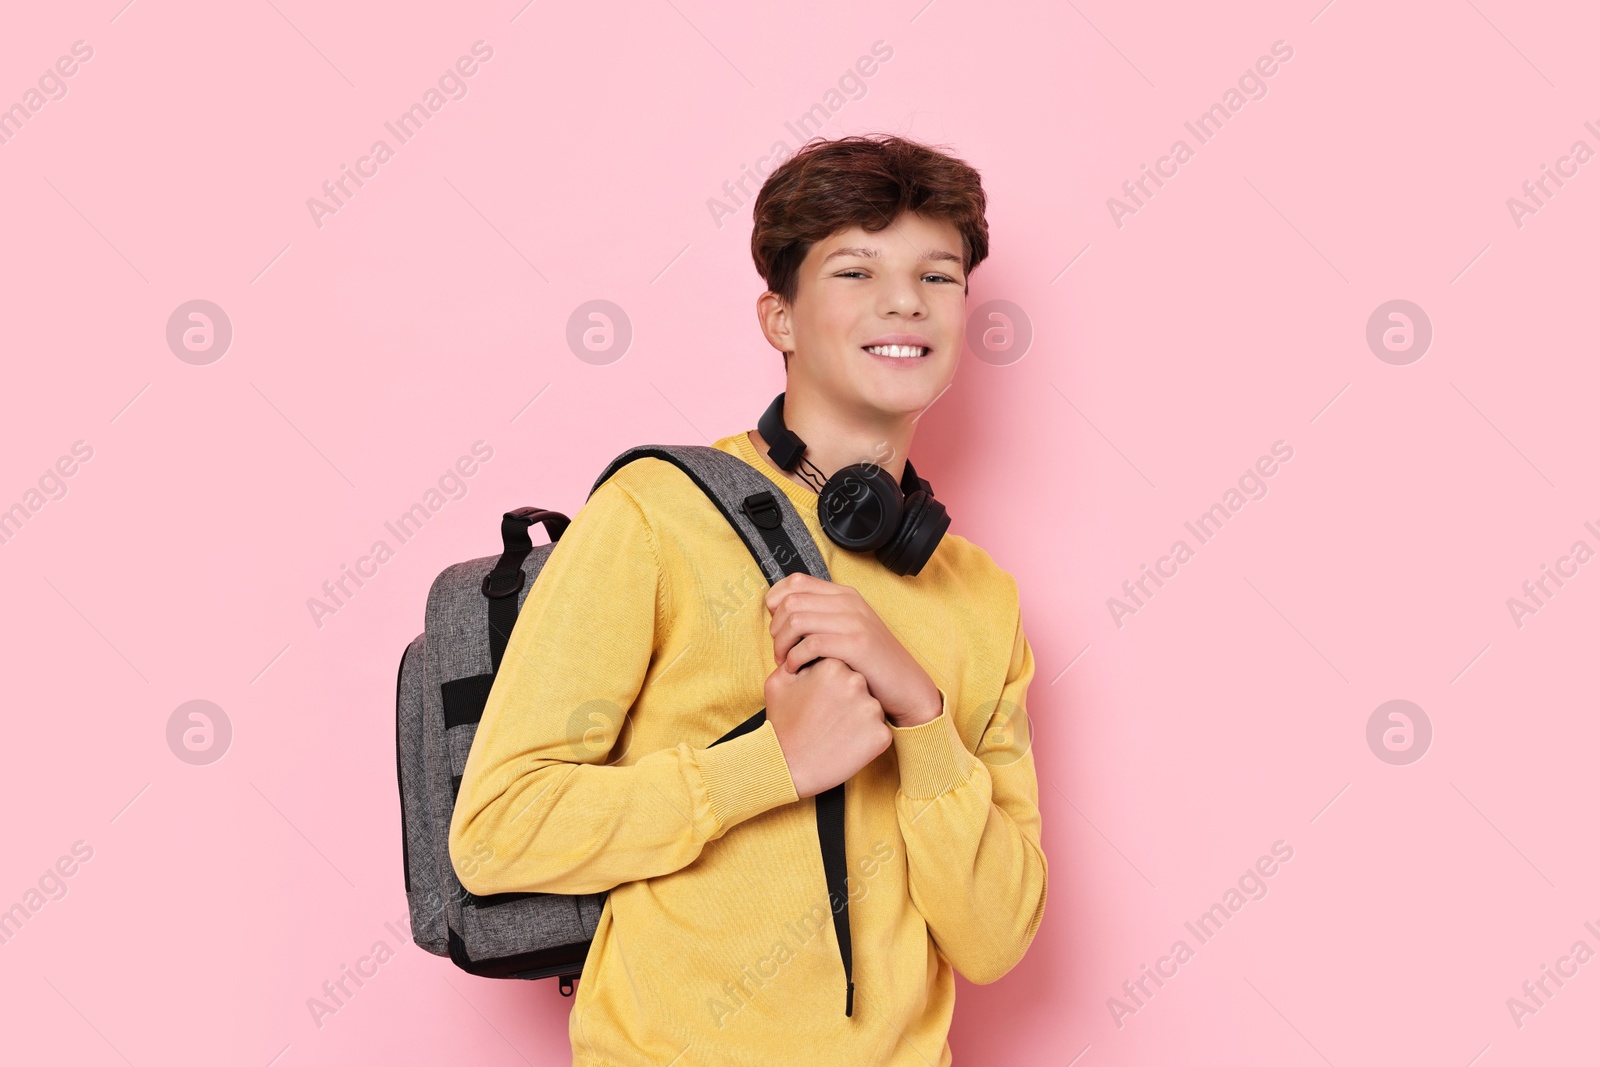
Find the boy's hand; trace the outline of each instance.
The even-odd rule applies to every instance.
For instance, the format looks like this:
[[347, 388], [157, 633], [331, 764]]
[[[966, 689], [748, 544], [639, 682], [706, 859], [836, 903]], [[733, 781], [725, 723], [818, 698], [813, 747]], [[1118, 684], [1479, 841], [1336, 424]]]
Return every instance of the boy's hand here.
[[771, 613], [775, 663], [792, 674], [819, 657], [837, 658], [865, 678], [872, 696], [878, 700], [890, 722], [897, 727], [911, 727], [935, 719], [941, 712], [941, 697], [933, 681], [854, 588], [829, 582], [801, 572], [784, 577], [770, 588], [764, 600]]
[[845, 781], [891, 746], [893, 738], [879, 702], [869, 692], [865, 678], [838, 659], [824, 658], [796, 673], [777, 667], [765, 682], [766, 716], [773, 726], [799, 798], [811, 797]]

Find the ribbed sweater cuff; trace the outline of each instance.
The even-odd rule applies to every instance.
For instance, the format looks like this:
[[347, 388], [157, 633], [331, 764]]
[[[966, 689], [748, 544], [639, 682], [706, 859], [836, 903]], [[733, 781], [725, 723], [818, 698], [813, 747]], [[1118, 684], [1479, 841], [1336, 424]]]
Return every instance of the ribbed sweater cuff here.
[[711, 809], [723, 830], [763, 812], [799, 799], [772, 722], [768, 721], [749, 733], [703, 750], [698, 761]]
[[969, 779], [978, 759], [966, 749], [954, 726], [953, 719], [948, 710], [946, 693], [940, 688], [941, 712], [936, 718], [916, 726], [903, 728], [890, 725], [899, 768], [901, 793], [910, 798], [934, 798], [963, 784]]

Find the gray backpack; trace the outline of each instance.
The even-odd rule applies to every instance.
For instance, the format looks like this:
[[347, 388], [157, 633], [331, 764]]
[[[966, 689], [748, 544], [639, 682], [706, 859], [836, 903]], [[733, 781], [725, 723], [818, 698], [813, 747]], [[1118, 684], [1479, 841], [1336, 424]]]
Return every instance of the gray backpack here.
[[[397, 682], [396, 740], [405, 881], [413, 938], [418, 945], [483, 978], [559, 978], [561, 995], [572, 995], [572, 979], [579, 978], [608, 894], [512, 892], [480, 897], [467, 892], [457, 878], [447, 845], [452, 812], [476, 730], [522, 604], [570, 521], [564, 514], [526, 506], [502, 516], [502, 553], [456, 564], [439, 573], [426, 599], [425, 630], [402, 653]], [[823, 558], [791, 502], [761, 473], [740, 458], [711, 447], [644, 445], [627, 450], [610, 463], [591, 488], [589, 496], [625, 464], [647, 456], [671, 462], [707, 494], [748, 548], [770, 584], [798, 570], [828, 580]], [[842, 783], [815, 797], [823, 878], [830, 897], [846, 987], [846, 1015], [854, 1009], [844, 838], [844, 787]], [[709, 745], [717, 744], [759, 727], [766, 720], [764, 707]], [[533, 546], [528, 530], [543, 523], [551, 543]]]

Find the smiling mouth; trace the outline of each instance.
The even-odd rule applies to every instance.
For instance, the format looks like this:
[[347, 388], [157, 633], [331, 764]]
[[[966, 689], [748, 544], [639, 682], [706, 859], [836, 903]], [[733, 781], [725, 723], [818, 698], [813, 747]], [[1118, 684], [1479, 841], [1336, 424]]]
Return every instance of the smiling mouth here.
[[864, 350], [872, 354], [894, 358], [918, 358], [926, 356], [932, 349], [919, 346], [897, 345], [880, 345], [878, 346], [865, 346]]

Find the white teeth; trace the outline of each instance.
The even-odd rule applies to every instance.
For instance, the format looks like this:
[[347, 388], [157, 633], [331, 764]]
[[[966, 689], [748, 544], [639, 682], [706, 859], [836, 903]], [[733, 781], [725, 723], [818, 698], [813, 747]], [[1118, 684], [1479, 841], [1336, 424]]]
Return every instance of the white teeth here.
[[879, 346], [870, 346], [866, 350], [874, 354], [898, 358], [908, 358], [921, 357], [927, 353], [927, 348], [916, 346], [894, 345], [881, 345]]

